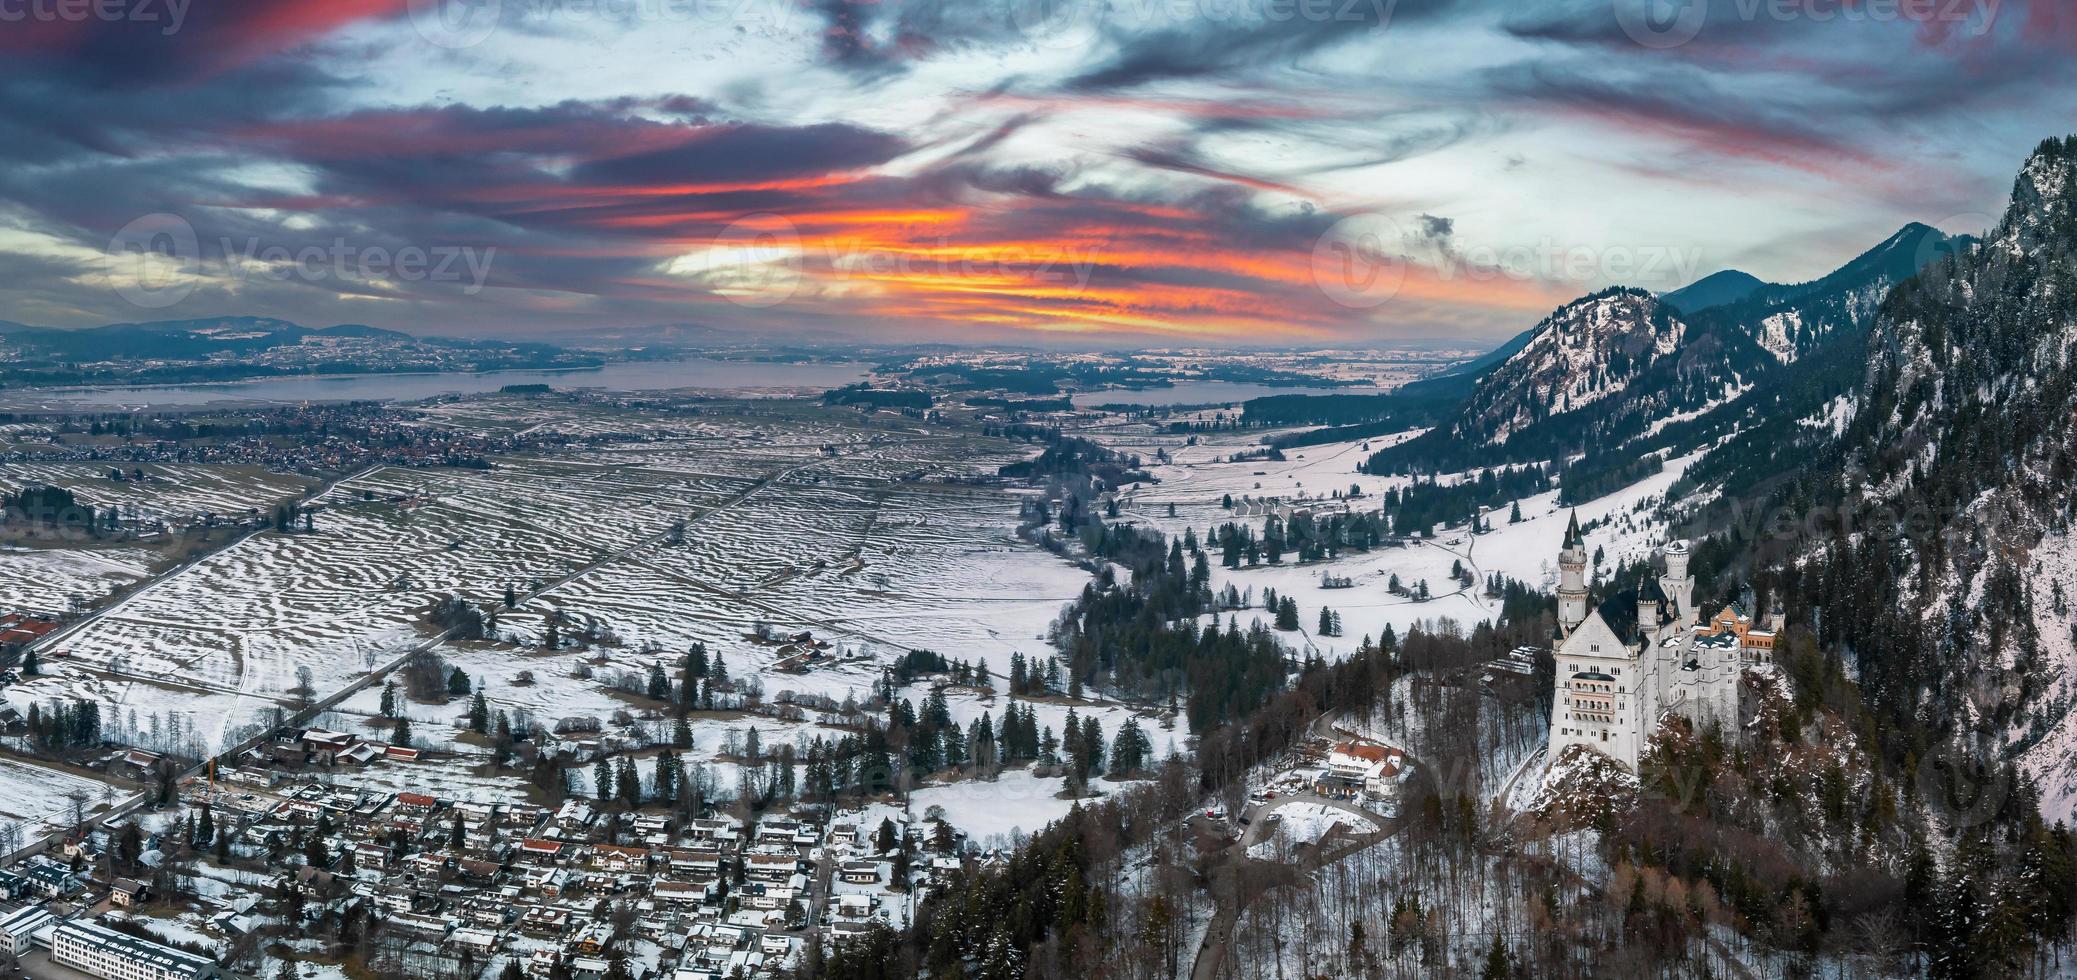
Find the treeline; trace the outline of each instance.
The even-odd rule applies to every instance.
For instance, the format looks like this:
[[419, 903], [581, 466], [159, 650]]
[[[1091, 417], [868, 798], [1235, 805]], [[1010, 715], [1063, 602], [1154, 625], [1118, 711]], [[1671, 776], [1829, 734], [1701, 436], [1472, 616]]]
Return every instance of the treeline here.
[[91, 504], [81, 504], [71, 490], [53, 485], [29, 486], [10, 494], [0, 494], [0, 513], [9, 521], [22, 521], [36, 526], [80, 530], [92, 532], [104, 526], [114, 528], [118, 519], [116, 509], [112, 504], [104, 514]]
[[1554, 482], [1541, 465], [1529, 465], [1481, 470], [1477, 477], [1445, 485], [1433, 478], [1424, 481], [1417, 479], [1406, 486], [1389, 489], [1383, 495], [1381, 510], [1390, 520], [1392, 533], [1402, 536], [1428, 537], [1436, 525], [1452, 527], [1470, 523], [1482, 511], [1549, 490]]
[[[1391, 532], [1386, 519], [1376, 512], [1354, 512], [1331, 512], [1320, 515], [1297, 513], [1287, 521], [1273, 514], [1266, 516], [1259, 534], [1253, 527], [1230, 522], [1217, 527], [1206, 536], [1211, 546], [1219, 549], [1222, 568], [1252, 567], [1266, 560], [1269, 564], [1280, 564], [1292, 552], [1300, 563], [1335, 558], [1348, 551], [1367, 552], [1380, 545]], [[1183, 544], [1194, 552], [1198, 547], [1188, 531]]]
[[1055, 624], [1054, 641], [1064, 660], [1071, 696], [1088, 685], [1157, 704], [1183, 697], [1192, 732], [1202, 732], [1244, 713], [1285, 683], [1284, 651], [1270, 632], [1256, 624], [1244, 632], [1231, 620], [1224, 629], [1211, 625], [1200, 628], [1195, 620], [1213, 609], [1208, 558], [1193, 539], [1187, 555], [1182, 541], [1168, 542], [1158, 533], [1136, 527], [1095, 525], [1103, 530], [1091, 550], [1097, 556], [1130, 570], [1129, 583], [1120, 585], [1107, 567]]
[[1047, 447], [1037, 458], [1000, 467], [1000, 475], [1013, 478], [1033, 478], [1077, 475], [1093, 477], [1113, 486], [1136, 479], [1143, 480], [1148, 478], [1138, 471], [1141, 463], [1137, 457], [1126, 457], [1092, 441], [1078, 437], [1064, 437]]
[[28, 737], [39, 747], [50, 752], [97, 748], [102, 744], [102, 728], [101, 707], [98, 701], [88, 700], [54, 701], [42, 704], [32, 703], [27, 714]]
[[862, 383], [825, 392], [822, 398], [823, 404], [834, 406], [860, 406], [876, 408], [929, 409], [932, 404], [932, 396], [928, 391], [913, 388], [893, 389], [876, 389]]

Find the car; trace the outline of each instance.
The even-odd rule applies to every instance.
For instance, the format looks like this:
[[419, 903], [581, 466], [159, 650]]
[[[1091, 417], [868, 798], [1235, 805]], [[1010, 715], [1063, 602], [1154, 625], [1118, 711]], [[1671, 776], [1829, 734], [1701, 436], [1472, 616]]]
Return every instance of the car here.
[[1251, 818], [1245, 816], [1241, 816], [1238, 821], [1241, 826], [1247, 826], [1251, 824]]

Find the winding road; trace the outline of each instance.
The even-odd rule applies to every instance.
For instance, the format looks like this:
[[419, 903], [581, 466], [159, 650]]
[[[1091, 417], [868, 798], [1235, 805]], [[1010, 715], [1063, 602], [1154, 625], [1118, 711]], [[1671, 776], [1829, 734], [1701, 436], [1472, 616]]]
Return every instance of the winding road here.
[[[1233, 931], [1242, 912], [1256, 900], [1273, 889], [1298, 882], [1318, 870], [1389, 839], [1403, 828], [1404, 820], [1359, 808], [1344, 801], [1302, 792], [1249, 807], [1245, 814], [1250, 822], [1240, 839], [1224, 850], [1205, 881], [1215, 900], [1215, 913], [1200, 945], [1191, 973], [1192, 980], [1215, 980], [1232, 943]], [[1293, 864], [1258, 860], [1248, 855], [1248, 847], [1261, 842], [1275, 821], [1269, 819], [1282, 808], [1300, 803], [1309, 803], [1341, 811], [1379, 828], [1366, 834], [1345, 834], [1345, 824], [1321, 839], [1318, 845], [1307, 847]]]

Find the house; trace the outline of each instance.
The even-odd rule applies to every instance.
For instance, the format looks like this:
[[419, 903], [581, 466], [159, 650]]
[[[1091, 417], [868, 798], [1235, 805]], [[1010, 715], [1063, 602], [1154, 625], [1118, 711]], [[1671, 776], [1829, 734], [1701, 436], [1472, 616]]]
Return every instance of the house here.
[[363, 767], [371, 764], [383, 755], [373, 744], [363, 742], [355, 744], [336, 755], [336, 761], [342, 764]]
[[569, 873], [563, 868], [545, 865], [529, 868], [524, 874], [524, 886], [548, 898], [559, 898], [569, 886]]
[[746, 908], [766, 911], [787, 909], [800, 895], [794, 888], [767, 885], [760, 883], [746, 883], [739, 891], [740, 900]]
[[289, 878], [286, 886], [307, 897], [320, 897], [331, 893], [336, 882], [336, 878], [332, 873], [305, 865], [298, 868]]
[[865, 919], [870, 917], [872, 912], [872, 896], [859, 894], [836, 895], [836, 916], [840, 919]]
[[21, 898], [31, 893], [35, 886], [26, 878], [12, 871], [0, 870], [0, 896], [10, 900]]
[[589, 804], [577, 799], [566, 800], [556, 814], [554, 820], [556, 826], [566, 832], [580, 831], [590, 826], [596, 818], [596, 814]]
[[737, 841], [740, 836], [740, 823], [732, 818], [703, 818], [694, 820], [688, 829], [691, 837], [696, 841], [724, 844]]
[[462, 881], [473, 885], [484, 886], [492, 884], [503, 868], [497, 862], [474, 859], [463, 859], [456, 862], [456, 869]]
[[73, 894], [82, 888], [79, 878], [65, 867], [48, 863], [37, 863], [26, 868], [24, 874], [28, 881], [31, 891], [40, 894], [46, 898], [60, 898]]
[[830, 924], [831, 939], [834, 944], [841, 945], [864, 937], [870, 933], [872, 927], [870, 923], [859, 919], [837, 919]]
[[414, 763], [420, 761], [423, 753], [421, 749], [393, 745], [389, 745], [384, 748], [384, 757], [387, 761], [396, 762]]
[[439, 807], [437, 799], [429, 795], [406, 792], [399, 792], [393, 801], [397, 814], [421, 819], [429, 815]]
[[372, 842], [359, 842], [352, 845], [351, 852], [356, 868], [366, 870], [386, 870], [390, 865], [391, 849]]
[[837, 823], [830, 826], [828, 835], [831, 843], [847, 845], [856, 844], [859, 840], [859, 830], [856, 824], [850, 823]]
[[389, 928], [405, 930], [423, 936], [444, 939], [456, 926], [452, 920], [443, 917], [405, 912], [398, 912], [390, 916], [387, 921]]
[[876, 884], [880, 882], [881, 863], [874, 861], [850, 861], [843, 864], [841, 870], [841, 877], [844, 882], [852, 884]]
[[1388, 795], [1404, 770], [1405, 754], [1399, 749], [1373, 742], [1350, 740], [1336, 744], [1330, 751], [1325, 769], [1315, 783], [1315, 790], [1324, 796], [1345, 797], [1361, 792], [1376, 796]]
[[651, 853], [645, 849], [603, 844], [598, 844], [591, 848], [590, 862], [592, 867], [608, 871], [621, 872], [638, 871], [646, 869]]
[[775, 854], [753, 853], [744, 856], [744, 874], [752, 879], [785, 881], [799, 870], [799, 857], [793, 854]]
[[536, 838], [528, 838], [521, 841], [520, 856], [524, 859], [537, 863], [554, 863], [560, 861], [565, 853], [566, 845], [560, 841]]
[[145, 883], [130, 878], [117, 878], [112, 883], [110, 897], [110, 901], [113, 906], [127, 908], [142, 904], [149, 899], [149, 889]]
[[696, 905], [704, 903], [712, 892], [709, 887], [695, 883], [665, 880], [656, 882], [652, 887], [651, 894], [656, 901], [671, 905]]
[[355, 739], [351, 735], [313, 728], [305, 730], [299, 740], [302, 747], [313, 761], [323, 765], [331, 765], [339, 755], [354, 745]]
[[581, 955], [603, 955], [611, 944], [612, 932], [611, 927], [603, 924], [591, 924], [585, 926], [572, 942], [572, 948]]
[[118, 761], [120, 765], [136, 773], [149, 773], [164, 758], [160, 754], [140, 749], [132, 748], [122, 753]]
[[684, 875], [705, 873], [710, 874], [718, 873], [722, 867], [722, 853], [716, 849], [692, 848], [694, 849], [675, 848], [665, 851], [668, 868], [671, 873]]
[[542, 905], [529, 907], [521, 915], [518, 925], [522, 931], [537, 934], [560, 936], [566, 929], [570, 921], [570, 912], [566, 908]]
[[474, 955], [479, 960], [496, 952], [500, 944], [500, 935], [491, 929], [473, 928], [459, 928], [447, 936], [446, 945]]
[[634, 822], [634, 829], [637, 834], [645, 837], [655, 834], [668, 834], [671, 823], [669, 816], [657, 814], [643, 814], [637, 816]]

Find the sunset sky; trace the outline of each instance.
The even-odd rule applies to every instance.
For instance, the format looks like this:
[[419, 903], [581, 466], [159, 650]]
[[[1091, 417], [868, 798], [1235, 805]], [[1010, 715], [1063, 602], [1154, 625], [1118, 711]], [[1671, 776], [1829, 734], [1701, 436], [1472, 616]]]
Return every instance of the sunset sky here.
[[1727, 266], [1786, 282], [1821, 274], [1912, 220], [1966, 233], [1992, 224], [2024, 155], [2043, 137], [2077, 132], [2077, 14], [2050, 0], [1695, 0], [1688, 20], [1670, 0], [1119, 0], [1081, 5], [1035, 0], [107, 0], [108, 20], [59, 0], [0, 1], [0, 319], [59, 326], [248, 314], [449, 334], [576, 337], [653, 324], [701, 324], [733, 335], [1053, 344], [1374, 344], [1414, 339], [1496, 343], [1576, 294], [1616, 283], [1666, 290]]

